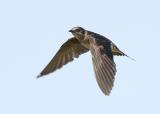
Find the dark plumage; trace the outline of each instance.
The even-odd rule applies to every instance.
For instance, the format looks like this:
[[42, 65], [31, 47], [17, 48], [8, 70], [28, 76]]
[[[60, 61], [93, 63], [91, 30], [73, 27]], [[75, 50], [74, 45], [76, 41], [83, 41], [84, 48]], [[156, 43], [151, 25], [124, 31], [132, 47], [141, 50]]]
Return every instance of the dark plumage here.
[[113, 56], [115, 55], [122, 56], [128, 56], [118, 49], [118, 47], [111, 41], [103, 36], [98, 34], [84, 29], [85, 28], [79, 27], [75, 27], [68, 31], [72, 33], [74, 37], [69, 39], [69, 40], [64, 43], [53, 58], [40, 74], [38, 77], [41, 77], [53, 72], [74, 59], [75, 58], [80, 57], [78, 56], [86, 52], [91, 51], [93, 64], [94, 70], [96, 77], [97, 82], [100, 88], [105, 95], [109, 95], [111, 91], [114, 84], [115, 77], [116, 71], [116, 66], [114, 62]]

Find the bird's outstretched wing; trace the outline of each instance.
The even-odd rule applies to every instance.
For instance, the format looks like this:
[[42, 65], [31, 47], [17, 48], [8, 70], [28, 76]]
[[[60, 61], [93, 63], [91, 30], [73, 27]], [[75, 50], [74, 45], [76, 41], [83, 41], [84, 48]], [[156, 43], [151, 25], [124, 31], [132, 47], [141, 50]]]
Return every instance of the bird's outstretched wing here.
[[90, 44], [90, 49], [92, 54], [92, 58], [94, 70], [95, 71], [96, 79], [100, 88], [105, 95], [109, 95], [111, 91], [114, 84], [114, 82], [116, 71], [116, 66], [113, 60], [113, 56], [111, 50], [111, 43], [108, 39], [102, 38], [99, 36], [97, 36], [101, 38], [97, 38], [91, 37], [89, 38]]
[[80, 54], [82, 54], [88, 51], [88, 49], [81, 45], [79, 41], [75, 38], [73, 38], [75, 37], [71, 38], [63, 44], [56, 54], [49, 63], [40, 74], [41, 75], [36, 76], [39, 77], [40, 77], [48, 74], [55, 71], [56, 70], [60, 68], [64, 65], [71, 61], [73, 61], [74, 58], [78, 58]]

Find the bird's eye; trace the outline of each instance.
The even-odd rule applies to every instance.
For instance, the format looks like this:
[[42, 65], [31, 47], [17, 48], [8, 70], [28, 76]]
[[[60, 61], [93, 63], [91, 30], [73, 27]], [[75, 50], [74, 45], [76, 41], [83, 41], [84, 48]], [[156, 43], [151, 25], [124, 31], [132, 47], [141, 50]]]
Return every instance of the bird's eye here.
[[77, 29], [74, 31], [79, 32], [80, 32], [80, 29]]

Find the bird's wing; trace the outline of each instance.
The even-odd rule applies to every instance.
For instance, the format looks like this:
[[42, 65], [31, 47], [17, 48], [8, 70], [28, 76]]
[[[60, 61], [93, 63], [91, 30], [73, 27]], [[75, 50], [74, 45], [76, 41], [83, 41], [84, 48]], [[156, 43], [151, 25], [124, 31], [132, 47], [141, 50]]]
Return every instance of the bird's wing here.
[[92, 58], [94, 70], [95, 71], [96, 79], [100, 88], [105, 95], [109, 95], [111, 91], [114, 84], [114, 82], [116, 71], [116, 66], [113, 60], [113, 56], [111, 50], [111, 43], [108, 39], [102, 38], [103, 39], [99, 38], [90, 37], [89, 39], [90, 43], [90, 49], [92, 54]]
[[82, 54], [88, 51], [88, 49], [81, 45], [79, 41], [75, 38], [71, 38], [63, 44], [56, 54], [49, 63], [40, 74], [40, 75], [37, 76], [40, 77], [44, 75], [46, 75], [50, 73], [55, 71], [56, 70], [60, 68], [64, 65], [71, 61], [73, 61], [74, 58], [78, 58], [80, 54]]

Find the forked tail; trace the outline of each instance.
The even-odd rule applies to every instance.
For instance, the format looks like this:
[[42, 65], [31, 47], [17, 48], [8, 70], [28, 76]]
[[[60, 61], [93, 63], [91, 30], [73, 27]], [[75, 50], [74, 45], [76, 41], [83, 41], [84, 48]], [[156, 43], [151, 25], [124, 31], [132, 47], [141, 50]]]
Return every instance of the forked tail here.
[[121, 51], [120, 52], [120, 48], [119, 50], [118, 47], [114, 44], [112, 44], [112, 54], [114, 55], [121, 56], [125, 56], [129, 58], [134, 61], [136, 61], [136, 60], [126, 54]]

